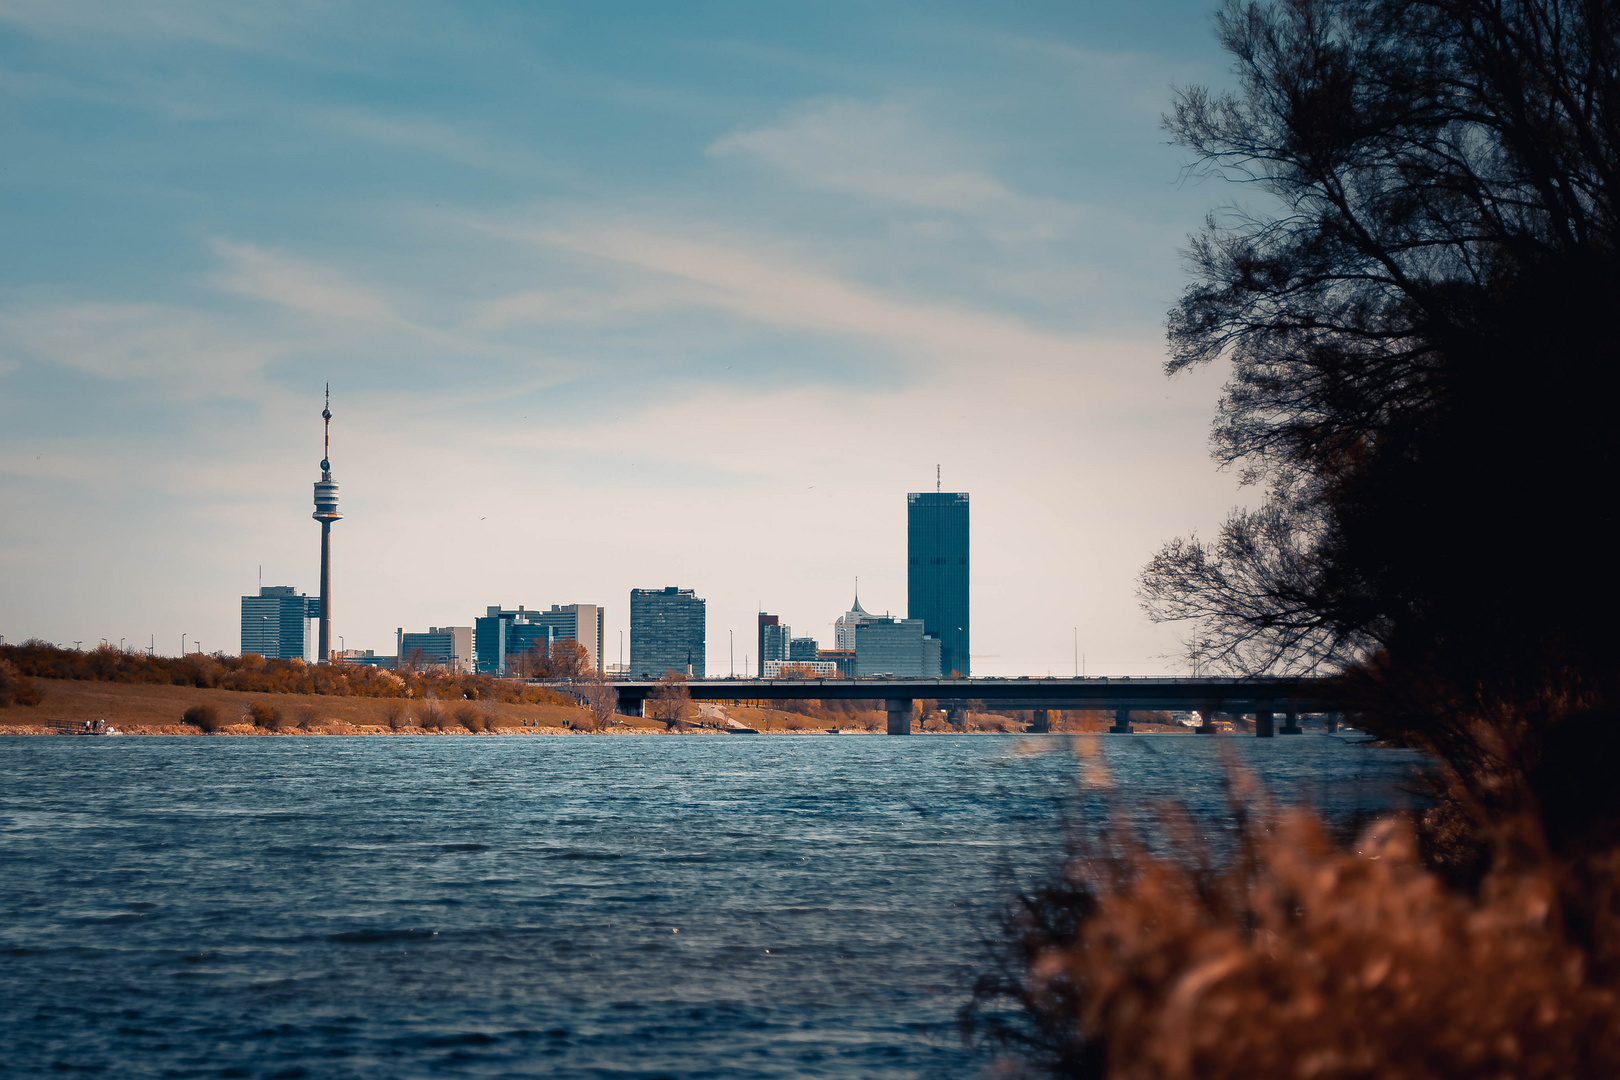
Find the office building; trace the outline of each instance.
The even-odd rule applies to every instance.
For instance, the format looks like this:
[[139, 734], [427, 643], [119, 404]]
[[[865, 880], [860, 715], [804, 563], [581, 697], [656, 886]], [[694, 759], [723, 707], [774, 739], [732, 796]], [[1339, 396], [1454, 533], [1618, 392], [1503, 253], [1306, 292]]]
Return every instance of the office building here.
[[267, 658], [313, 660], [315, 641], [311, 623], [320, 616], [320, 599], [298, 594], [292, 586], [261, 586], [258, 596], [241, 596], [241, 653], [258, 653]]
[[806, 637], [790, 638], [788, 655], [788, 659], [792, 661], [815, 661], [820, 659], [818, 642], [814, 638]]
[[856, 646], [856, 631], [859, 626], [871, 621], [875, 617], [864, 610], [860, 604], [857, 589], [852, 608], [835, 622], [835, 648], [844, 651], [853, 650]]
[[941, 644], [940, 639], [927, 633], [921, 619], [896, 619], [886, 616], [874, 618], [857, 626], [854, 671], [855, 677], [889, 676], [899, 678], [937, 678], [941, 676]]
[[470, 673], [474, 668], [473, 626], [458, 627], [431, 627], [425, 632], [405, 632], [402, 627], [397, 630], [397, 648], [398, 666], [402, 668], [436, 668], [458, 673]]
[[551, 605], [549, 610], [529, 609], [521, 605], [515, 610], [502, 609], [498, 605], [488, 607], [486, 616], [475, 619], [475, 631], [478, 671], [494, 674], [508, 674], [513, 660], [538, 649], [542, 655], [549, 655], [552, 642], [565, 639], [574, 640], [586, 648], [591, 668], [601, 669], [603, 652], [605, 608], [591, 604]]
[[908, 618], [921, 620], [927, 632], [940, 639], [942, 671], [946, 674], [970, 675], [969, 544], [969, 495], [965, 493], [909, 493], [908, 499]]
[[630, 595], [631, 649], [630, 668], [635, 677], [659, 678], [669, 671], [701, 677], [706, 676], [706, 602], [691, 590], [672, 586], [662, 589], [633, 589]]
[[780, 623], [779, 616], [761, 613], [758, 616], [758, 633], [757, 654], [760, 664], [760, 670], [764, 671], [764, 665], [772, 661], [786, 661], [789, 657], [790, 628]]

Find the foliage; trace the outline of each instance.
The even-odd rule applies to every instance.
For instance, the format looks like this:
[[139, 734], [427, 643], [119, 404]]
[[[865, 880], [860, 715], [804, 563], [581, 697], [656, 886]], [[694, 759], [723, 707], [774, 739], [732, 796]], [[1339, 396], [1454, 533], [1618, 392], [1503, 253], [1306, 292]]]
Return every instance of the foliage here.
[[1240, 92], [1226, 96], [1195, 87], [1180, 94], [1167, 126], [1201, 165], [1271, 195], [1273, 210], [1235, 210], [1212, 220], [1190, 250], [1197, 280], [1170, 315], [1171, 372], [1223, 358], [1233, 365], [1214, 432], [1216, 457], [1268, 491], [1262, 509], [1233, 512], [1213, 544], [1191, 537], [1172, 543], [1143, 571], [1142, 597], [1155, 618], [1197, 620], [1189, 650], [1209, 664], [1246, 671], [1331, 667], [1384, 650], [1395, 664], [1448, 680], [1457, 691], [1521, 700], [1525, 686], [1613, 692], [1618, 564], [1594, 553], [1614, 532], [1614, 501], [1596, 494], [1614, 470], [1617, 432], [1596, 389], [1618, 357], [1612, 315], [1620, 306], [1616, 189], [1620, 176], [1620, 48], [1613, 4], [1570, 0], [1285, 0], [1228, 4], [1219, 17], [1220, 41], [1235, 59]]
[[1393, 819], [1377, 821], [1347, 848], [1336, 845], [1312, 812], [1262, 810], [1255, 817], [1239, 812], [1236, 854], [1219, 863], [1182, 817], [1169, 851], [1153, 855], [1128, 833], [1079, 834], [1064, 873], [1010, 905], [992, 969], [979, 979], [962, 1019], [964, 1035], [1040, 1075], [1205, 1080], [1261, 1076], [1459, 1078], [1620, 1075], [1620, 983], [1616, 957], [1620, 863], [1578, 879], [1535, 843], [1535, 823], [1498, 835], [1502, 855], [1475, 892], [1457, 891], [1423, 862], [1410, 824]]
[[257, 693], [303, 694], [377, 698], [422, 698], [430, 692], [446, 700], [487, 700], [523, 704], [567, 704], [569, 700], [552, 691], [482, 674], [459, 674], [430, 670], [397, 672], [365, 665], [310, 665], [301, 660], [267, 659], [254, 653], [232, 656], [192, 654], [181, 658], [153, 657], [104, 646], [88, 651], [64, 649], [33, 639], [20, 645], [0, 645], [0, 663], [11, 663], [20, 674], [34, 678], [77, 679], [120, 683], [191, 686]]
[[205, 733], [216, 733], [223, 727], [218, 710], [214, 706], [206, 704], [199, 704], [188, 707], [182, 715], [181, 719], [183, 723], [197, 727]]
[[250, 706], [248, 711], [250, 720], [255, 726], [272, 732], [279, 731], [283, 725], [283, 721], [280, 711], [272, 705], [266, 702], [255, 702]]
[[21, 672], [15, 664], [6, 659], [0, 659], [0, 708], [7, 708], [14, 704], [21, 706], [37, 706], [43, 700], [43, 696], [30, 678]]

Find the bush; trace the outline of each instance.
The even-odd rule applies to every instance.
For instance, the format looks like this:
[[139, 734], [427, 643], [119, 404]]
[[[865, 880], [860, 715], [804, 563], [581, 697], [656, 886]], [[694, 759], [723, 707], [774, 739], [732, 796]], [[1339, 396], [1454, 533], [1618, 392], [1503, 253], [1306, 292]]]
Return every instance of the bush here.
[[21, 673], [15, 665], [6, 660], [0, 659], [0, 708], [5, 708], [14, 704], [21, 706], [36, 706], [41, 703], [43, 696], [29, 677]]
[[[979, 979], [961, 1018], [964, 1035], [1050, 1075], [1168, 1080], [1240, 1080], [1269, 1077], [1538, 1078], [1620, 1075], [1620, 977], [1593, 944], [1615, 938], [1615, 913], [1576, 919], [1560, 898], [1568, 875], [1537, 846], [1533, 821], [1507, 830], [1498, 862], [1475, 891], [1456, 890], [1423, 863], [1411, 823], [1394, 818], [1375, 822], [1354, 844], [1341, 848], [1311, 811], [1238, 813], [1235, 854], [1221, 861], [1199, 837], [1209, 832], [1171, 814], [1169, 851], [1149, 852], [1135, 836], [1106, 833], [1076, 836], [1071, 861], [1045, 885], [1019, 898], [1007, 911], [995, 971]], [[1620, 886], [1620, 873], [1612, 861], [1587, 884], [1611, 898]]]
[[181, 719], [183, 723], [194, 726], [206, 733], [216, 733], [221, 729], [222, 725], [218, 711], [214, 706], [205, 704], [193, 705], [184, 711]]
[[443, 730], [446, 721], [444, 711], [439, 701], [435, 698], [430, 697], [422, 702], [417, 711], [418, 724], [425, 729]]
[[387, 726], [394, 731], [398, 731], [410, 726], [410, 718], [404, 704], [398, 701], [388, 703], [385, 713]]
[[283, 723], [280, 712], [275, 707], [263, 702], [256, 702], [249, 707], [249, 717], [254, 726], [273, 732], [281, 730]]
[[455, 718], [458, 723], [471, 733], [479, 733], [485, 730], [487, 725], [484, 717], [473, 704], [463, 704], [455, 709]]

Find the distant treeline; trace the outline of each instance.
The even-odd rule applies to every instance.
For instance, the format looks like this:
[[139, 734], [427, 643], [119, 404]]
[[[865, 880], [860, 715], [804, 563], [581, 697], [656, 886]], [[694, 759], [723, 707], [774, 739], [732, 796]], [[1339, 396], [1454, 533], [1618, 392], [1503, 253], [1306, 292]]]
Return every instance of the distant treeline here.
[[387, 698], [482, 700], [522, 704], [573, 704], [562, 695], [512, 680], [502, 680], [480, 674], [456, 674], [439, 671], [396, 671], [361, 665], [311, 665], [299, 659], [281, 660], [248, 653], [238, 656], [194, 654], [178, 658], [149, 656], [105, 646], [86, 651], [61, 648], [37, 639], [18, 645], [0, 645], [0, 663], [9, 663], [21, 678], [70, 679], [120, 683], [189, 686], [249, 692]]

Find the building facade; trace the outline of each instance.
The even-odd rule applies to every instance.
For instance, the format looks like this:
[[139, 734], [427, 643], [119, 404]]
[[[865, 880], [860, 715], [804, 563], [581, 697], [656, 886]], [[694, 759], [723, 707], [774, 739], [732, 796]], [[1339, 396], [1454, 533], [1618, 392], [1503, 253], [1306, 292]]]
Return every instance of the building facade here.
[[292, 586], [261, 586], [258, 596], [241, 596], [241, 653], [258, 653], [267, 658], [312, 660], [315, 643], [312, 624], [320, 615], [320, 599], [296, 593]]
[[969, 535], [969, 494], [946, 492], [908, 494], [908, 618], [922, 621], [927, 631], [940, 639], [942, 673], [970, 676]]
[[405, 632], [402, 627], [396, 631], [398, 667], [439, 668], [457, 673], [468, 673], [474, 670], [474, 655], [473, 626], [458, 627], [431, 627], [425, 632]]
[[941, 643], [939, 638], [927, 633], [922, 620], [877, 617], [857, 627], [854, 672], [855, 677], [889, 676], [899, 678], [937, 678], [941, 676]]
[[790, 638], [789, 644], [788, 659], [792, 661], [818, 661], [819, 645], [815, 638], [808, 637]]
[[516, 610], [504, 610], [497, 605], [488, 607], [486, 616], [475, 619], [477, 669], [481, 672], [502, 675], [508, 674], [515, 658], [524, 656], [539, 647], [543, 655], [549, 655], [552, 642], [564, 639], [575, 640], [587, 650], [591, 667], [598, 670], [602, 668], [605, 609], [593, 604], [551, 605], [550, 610], [528, 609], [521, 604]]
[[761, 613], [758, 616], [758, 634], [757, 653], [762, 673], [766, 664], [773, 661], [786, 661], [789, 657], [789, 645], [791, 637], [790, 627], [780, 623], [779, 616]]
[[672, 586], [661, 589], [632, 589], [630, 596], [631, 647], [630, 668], [634, 678], [660, 678], [669, 670], [684, 674], [689, 670], [694, 677], [706, 677], [706, 602], [691, 590]]
[[835, 623], [834, 643], [837, 650], [846, 651], [853, 650], [856, 646], [856, 631], [859, 626], [871, 621], [876, 617], [865, 611], [860, 604], [857, 592], [851, 609], [838, 619]]
[[818, 660], [802, 661], [769, 660], [764, 664], [761, 677], [767, 679], [783, 678], [786, 671], [791, 677], [805, 677], [804, 673], [808, 672], [811, 677], [826, 678], [836, 678], [839, 674], [839, 668], [836, 662]]

